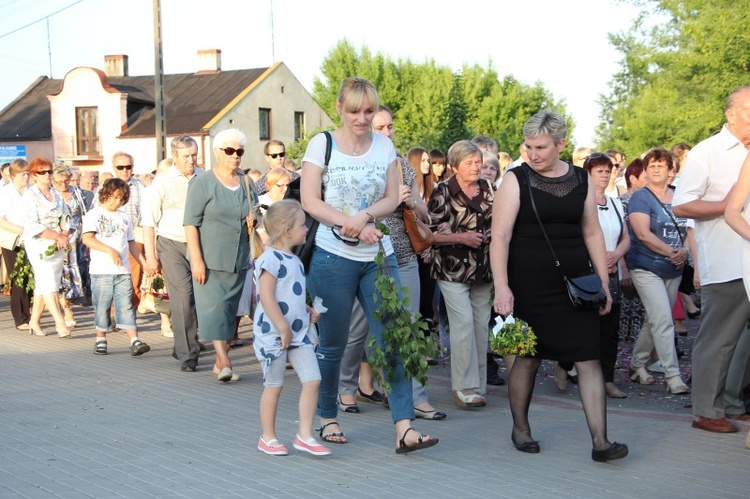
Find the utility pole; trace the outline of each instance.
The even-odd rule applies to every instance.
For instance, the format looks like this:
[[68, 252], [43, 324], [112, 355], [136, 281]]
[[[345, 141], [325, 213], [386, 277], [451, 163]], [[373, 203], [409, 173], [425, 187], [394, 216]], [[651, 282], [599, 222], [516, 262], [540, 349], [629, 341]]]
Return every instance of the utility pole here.
[[159, 162], [166, 158], [166, 120], [164, 90], [164, 72], [162, 46], [161, 13], [160, 4], [160, 0], [153, 0], [154, 16], [154, 46], [155, 68], [154, 82], [155, 88], [155, 128], [156, 150], [156, 162], [153, 169], [155, 169]]
[[272, 60], [272, 64], [276, 63], [275, 52], [275, 44], [274, 25], [273, 4], [273, 0], [270, 0], [270, 11], [269, 18], [270, 16], [271, 39]]

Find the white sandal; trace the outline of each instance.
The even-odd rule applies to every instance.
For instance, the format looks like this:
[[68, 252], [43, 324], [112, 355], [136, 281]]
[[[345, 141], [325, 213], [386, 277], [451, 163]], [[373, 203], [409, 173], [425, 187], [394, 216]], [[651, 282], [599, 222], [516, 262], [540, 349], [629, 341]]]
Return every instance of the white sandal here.
[[482, 407], [486, 405], [486, 399], [480, 395], [476, 393], [472, 393], [468, 395], [464, 394], [461, 390], [455, 390], [454, 393], [454, 400], [456, 405], [460, 407]]
[[630, 366], [630, 372], [631, 374], [630, 379], [640, 384], [645, 385], [649, 385], [654, 384], [654, 379], [648, 372], [644, 367], [636, 367]]
[[673, 394], [690, 394], [690, 389], [683, 381], [679, 375], [678, 375], [665, 379], [665, 383], [668, 393]]

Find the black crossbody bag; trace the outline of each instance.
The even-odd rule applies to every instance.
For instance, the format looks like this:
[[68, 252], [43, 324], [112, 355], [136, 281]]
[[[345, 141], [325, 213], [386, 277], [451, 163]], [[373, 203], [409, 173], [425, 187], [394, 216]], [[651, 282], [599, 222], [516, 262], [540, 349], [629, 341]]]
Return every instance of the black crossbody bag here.
[[[305, 224], [308, 229], [305, 242], [292, 248], [293, 253], [298, 256], [304, 265], [305, 273], [309, 272], [309, 268], [315, 245], [315, 238], [320, 222], [305, 211]], [[325, 131], [326, 141], [326, 146], [325, 159], [322, 177], [324, 179], [321, 183], [321, 199], [325, 200], [325, 177], [327, 176], [328, 168], [332, 150], [332, 137], [330, 131]], [[301, 202], [300, 191], [300, 187], [301, 176], [289, 183], [287, 191], [285, 195], [285, 199], [294, 199]]]
[[606, 304], [606, 295], [600, 278], [594, 271], [589, 263], [589, 273], [576, 277], [568, 277], [563, 270], [542, 222], [539, 216], [535, 203], [528, 173], [524, 170], [526, 177], [527, 186], [532, 208], [538, 223], [555, 261], [555, 265], [560, 272], [565, 283], [569, 297], [574, 307], [585, 310], [599, 309]]

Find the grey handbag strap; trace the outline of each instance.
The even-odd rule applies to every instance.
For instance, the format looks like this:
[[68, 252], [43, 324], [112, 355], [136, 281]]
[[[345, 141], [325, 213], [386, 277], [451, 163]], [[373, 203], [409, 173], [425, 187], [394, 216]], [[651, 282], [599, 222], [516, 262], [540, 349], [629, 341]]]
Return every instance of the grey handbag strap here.
[[684, 238], [675, 218], [669, 210], [667, 209], [665, 204], [661, 202], [654, 192], [649, 189], [648, 187], [644, 187], [654, 198], [662, 207], [666, 214], [670, 217], [674, 224], [676, 230], [677, 230], [682, 246], [685, 246], [685, 242]]

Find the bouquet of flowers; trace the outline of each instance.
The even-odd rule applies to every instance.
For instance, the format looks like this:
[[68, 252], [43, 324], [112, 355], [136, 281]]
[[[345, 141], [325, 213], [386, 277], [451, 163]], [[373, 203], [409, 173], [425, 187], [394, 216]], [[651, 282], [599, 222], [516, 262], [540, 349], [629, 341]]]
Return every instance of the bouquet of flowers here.
[[500, 355], [518, 355], [523, 356], [536, 354], [536, 350], [537, 338], [532, 329], [526, 322], [510, 315], [503, 321], [500, 315], [496, 319], [496, 323], [491, 332], [490, 343], [494, 352]]

